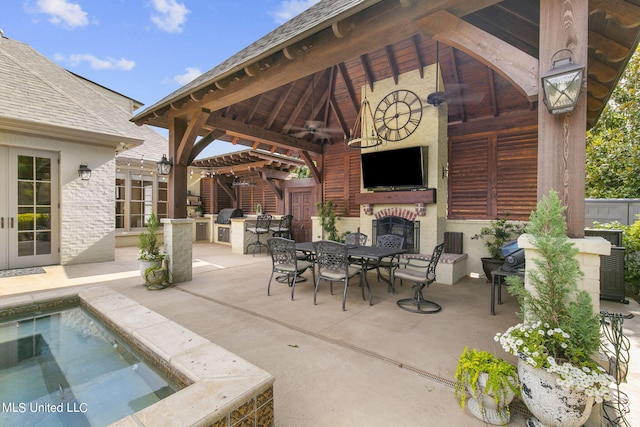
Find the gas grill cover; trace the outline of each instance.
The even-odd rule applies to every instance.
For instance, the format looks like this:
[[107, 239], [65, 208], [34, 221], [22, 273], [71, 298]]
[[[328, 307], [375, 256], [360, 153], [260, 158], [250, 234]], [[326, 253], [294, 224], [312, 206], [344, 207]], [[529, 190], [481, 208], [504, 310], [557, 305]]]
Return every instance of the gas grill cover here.
[[227, 224], [231, 223], [230, 218], [236, 218], [244, 216], [242, 209], [228, 208], [224, 208], [226, 209], [221, 209], [215, 222], [221, 224]]

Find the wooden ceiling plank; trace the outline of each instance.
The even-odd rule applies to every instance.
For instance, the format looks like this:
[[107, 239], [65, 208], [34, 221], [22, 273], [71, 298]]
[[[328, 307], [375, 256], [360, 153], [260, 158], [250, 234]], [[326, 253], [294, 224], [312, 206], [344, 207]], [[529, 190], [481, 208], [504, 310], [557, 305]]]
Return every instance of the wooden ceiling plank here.
[[418, 19], [417, 23], [421, 30], [437, 40], [442, 41], [463, 51], [495, 70], [524, 94], [530, 101], [538, 98], [539, 85], [538, 80], [538, 60], [517, 49], [505, 42], [464, 21], [447, 11], [442, 10]]
[[265, 95], [266, 94], [262, 93], [257, 97], [258, 99], [253, 101], [251, 107], [251, 108], [244, 120], [245, 123], [250, 123], [252, 120], [255, 114]]
[[271, 114], [270, 114], [264, 127], [266, 129], [270, 129], [290, 94], [296, 82], [292, 82], [287, 85], [284, 91], [280, 96], [276, 104], [272, 109]]

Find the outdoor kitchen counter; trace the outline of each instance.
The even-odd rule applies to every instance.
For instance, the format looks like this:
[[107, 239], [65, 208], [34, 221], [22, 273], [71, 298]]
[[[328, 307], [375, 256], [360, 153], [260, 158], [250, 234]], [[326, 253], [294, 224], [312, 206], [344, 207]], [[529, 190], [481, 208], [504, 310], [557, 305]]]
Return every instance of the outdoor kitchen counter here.
[[[231, 218], [230, 237], [230, 241], [232, 249], [232, 253], [241, 254], [245, 254], [247, 245], [256, 241], [256, 235], [247, 231], [246, 228], [254, 224], [257, 218], [257, 215], [245, 215], [245, 217], [239, 218]], [[272, 221], [272, 225], [277, 224], [282, 216], [280, 215], [273, 215]], [[266, 243], [267, 238], [271, 237], [271, 233], [269, 233], [261, 236], [261, 242]]]

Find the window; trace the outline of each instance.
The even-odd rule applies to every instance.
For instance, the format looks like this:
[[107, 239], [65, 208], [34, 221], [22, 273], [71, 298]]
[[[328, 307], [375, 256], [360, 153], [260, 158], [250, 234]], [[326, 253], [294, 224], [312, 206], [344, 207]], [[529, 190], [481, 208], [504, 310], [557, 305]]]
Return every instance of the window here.
[[153, 211], [159, 219], [168, 217], [168, 185], [166, 177], [158, 177], [154, 175], [143, 175], [136, 171], [118, 170], [115, 183], [115, 225], [117, 231], [126, 231], [145, 227], [147, 220]]

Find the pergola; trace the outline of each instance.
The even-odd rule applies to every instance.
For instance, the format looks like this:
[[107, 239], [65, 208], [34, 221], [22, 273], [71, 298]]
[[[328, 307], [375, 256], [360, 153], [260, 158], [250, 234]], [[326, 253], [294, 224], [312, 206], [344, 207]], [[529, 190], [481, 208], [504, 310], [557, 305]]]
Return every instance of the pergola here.
[[[537, 123], [538, 147], [537, 189], [538, 198], [555, 188], [566, 205], [569, 236], [584, 236], [584, 199], [585, 131], [596, 122], [638, 43], [640, 31], [640, 0], [503, 0], [324, 0], [135, 116], [132, 121], [169, 129], [169, 156], [174, 161], [169, 183], [169, 217], [186, 218], [187, 168], [205, 146], [218, 139], [262, 150], [300, 157], [310, 168], [317, 183], [322, 182], [322, 157], [328, 147], [343, 143], [361, 110], [361, 86], [372, 88], [375, 82], [392, 77], [396, 82], [401, 74], [439, 62], [446, 95], [449, 127], [461, 132], [493, 127], [497, 120], [513, 127]], [[575, 63], [586, 65], [585, 90], [572, 113], [551, 116], [541, 99], [540, 76], [551, 69], [554, 53], [568, 48]]]

